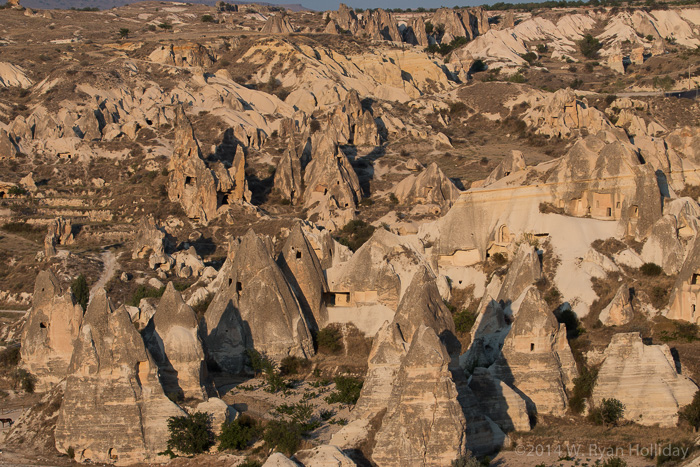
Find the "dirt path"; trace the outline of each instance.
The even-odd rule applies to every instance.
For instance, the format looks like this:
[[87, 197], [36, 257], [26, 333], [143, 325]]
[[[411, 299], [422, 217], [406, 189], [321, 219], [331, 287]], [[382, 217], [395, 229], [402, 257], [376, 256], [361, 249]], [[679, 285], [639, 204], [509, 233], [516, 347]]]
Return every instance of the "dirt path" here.
[[93, 285], [90, 291], [90, 300], [97, 290], [104, 287], [114, 274], [118, 266], [117, 260], [113, 252], [109, 250], [105, 250], [101, 255], [104, 267], [101, 275], [97, 282]]

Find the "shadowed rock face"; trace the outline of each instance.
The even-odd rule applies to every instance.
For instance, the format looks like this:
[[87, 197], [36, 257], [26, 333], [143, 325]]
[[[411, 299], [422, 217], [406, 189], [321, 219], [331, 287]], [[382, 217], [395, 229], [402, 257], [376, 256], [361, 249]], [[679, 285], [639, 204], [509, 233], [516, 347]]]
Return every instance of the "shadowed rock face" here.
[[76, 304], [70, 291], [64, 293], [56, 276], [50, 270], [40, 272], [36, 280], [33, 299], [33, 306], [29, 313], [23, 330], [21, 352], [22, 365], [31, 373], [37, 377], [36, 386], [37, 390], [41, 392], [46, 391], [65, 377], [68, 373], [68, 369], [75, 341], [78, 336], [79, 330], [83, 320], [83, 310], [80, 305]]
[[223, 369], [232, 372], [241, 372], [245, 365], [245, 349], [254, 349], [277, 361], [289, 355], [304, 357], [314, 354], [310, 331], [302, 311], [287, 281], [262, 241], [253, 231], [249, 230], [238, 247], [227, 277], [206, 312], [203, 332], [209, 356]]
[[421, 325], [414, 335], [409, 349], [398, 373], [382, 425], [375, 437], [376, 443], [371, 459], [379, 465], [394, 466], [414, 465], [435, 466], [448, 465], [466, 450], [465, 436], [466, 422], [462, 409], [457, 400], [457, 391], [448, 369], [450, 357], [433, 329]]
[[174, 287], [172, 282], [169, 282], [154, 314], [151, 321], [144, 331], [144, 340], [159, 370], [161, 384], [166, 394], [174, 393], [189, 398], [206, 400], [207, 396], [206, 386], [210, 386], [204, 360], [204, 353], [198, 332], [199, 328], [196, 315], [190, 306], [185, 303], [180, 294]]
[[530, 430], [530, 421], [525, 400], [516, 392], [505, 383], [495, 378], [484, 368], [476, 368], [469, 383], [469, 388], [473, 391], [475, 398], [478, 402], [480, 411], [489, 417], [505, 432]]
[[94, 296], [86, 312], [70, 365], [63, 402], [60, 410], [55, 432], [56, 448], [61, 452], [66, 452], [70, 446], [74, 449], [77, 460], [82, 461], [128, 463], [153, 460], [166, 448], [169, 435], [167, 427], [167, 417], [184, 415], [182, 411], [166, 397], [158, 380], [157, 368], [146, 348], [139, 333], [134, 328], [124, 307], [114, 310], [104, 291], [100, 290]]
[[564, 415], [568, 400], [566, 389], [572, 387], [573, 380], [578, 374], [566, 337], [565, 325], [559, 323], [543, 301], [535, 288], [530, 288], [526, 293], [510, 332], [505, 340], [501, 355], [489, 370], [495, 377], [509, 385], [526, 399], [529, 411], [543, 414]]
[[324, 273], [316, 253], [309, 243], [299, 223], [296, 223], [287, 239], [277, 260], [278, 264], [291, 286], [296, 296], [310, 326], [320, 329], [326, 326], [328, 319], [328, 313], [323, 300], [323, 294], [329, 291]]
[[679, 408], [692, 402], [693, 397], [698, 388], [690, 379], [678, 373], [675, 362], [668, 345], [644, 345], [640, 333], [621, 333], [615, 335], [605, 352], [605, 359], [599, 371], [596, 385], [592, 394], [593, 404], [598, 404], [605, 398], [615, 398], [625, 405], [624, 418], [643, 425], [658, 425], [662, 427], [675, 427], [679, 419], [677, 413]]

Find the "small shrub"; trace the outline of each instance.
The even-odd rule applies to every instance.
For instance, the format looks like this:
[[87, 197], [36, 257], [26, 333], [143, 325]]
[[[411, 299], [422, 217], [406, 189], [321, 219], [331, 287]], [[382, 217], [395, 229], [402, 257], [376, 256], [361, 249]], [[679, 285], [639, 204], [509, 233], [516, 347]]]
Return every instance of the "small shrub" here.
[[14, 196], [22, 196], [27, 194], [27, 190], [18, 186], [13, 186], [8, 190], [8, 194]]
[[170, 437], [168, 441], [168, 449], [177, 451], [187, 455], [197, 454], [205, 452], [212, 444], [212, 435], [210, 425], [209, 413], [201, 412], [195, 412], [184, 416], [170, 417], [168, 420], [168, 428], [170, 433]]
[[573, 380], [574, 386], [572, 393], [572, 396], [569, 401], [569, 406], [572, 412], [576, 414], [581, 414], [585, 408], [585, 401], [591, 397], [594, 388], [597, 380], [598, 370], [594, 369], [590, 370], [586, 367], [584, 367], [580, 375]]
[[455, 314], [454, 315], [455, 330], [459, 333], [465, 334], [470, 332], [472, 328], [475, 323], [477, 317], [476, 313], [469, 311], [465, 309]]
[[158, 27], [164, 30], [170, 30], [174, 27], [172, 25], [166, 22], [165, 22], [158, 24]]
[[127, 28], [121, 28], [119, 31], [119, 37], [123, 39], [128, 38], [130, 30]]
[[152, 287], [147, 287], [144, 285], [140, 285], [134, 293], [134, 294], [127, 304], [131, 306], [138, 306], [142, 298], [161, 298], [165, 290], [165, 286], [161, 287], [160, 289], [156, 289]]
[[613, 457], [606, 459], [601, 465], [601, 467], [627, 467], [627, 462], [622, 459], [618, 457]]
[[509, 77], [508, 80], [509, 82], [518, 83], [524, 83], [527, 81], [525, 77], [522, 73], [518, 72]]
[[654, 263], [644, 263], [640, 268], [641, 273], [647, 276], [659, 276], [664, 270], [658, 265]]
[[215, 23], [215, 20], [213, 16], [208, 14], [201, 16], [201, 21], [204, 23]]
[[689, 464], [682, 462], [687, 460], [688, 456], [696, 447], [695, 443], [690, 440], [682, 440], [678, 442], [674, 442], [658, 446], [656, 465], [661, 466], [667, 465], [672, 466], [677, 466], [682, 464], [687, 465], [693, 465], [692, 460]]
[[317, 120], [312, 120], [310, 124], [310, 133], [312, 134], [320, 130], [321, 128], [320, 122]]
[[19, 364], [20, 358], [20, 347], [12, 347], [0, 351], [0, 367], [9, 368], [15, 367]]
[[282, 375], [289, 375], [298, 374], [302, 370], [306, 370], [311, 366], [311, 362], [309, 360], [297, 357], [291, 356], [286, 356], [281, 362], [280, 367], [280, 371]]
[[599, 40], [595, 38], [590, 34], [586, 34], [578, 43], [579, 48], [581, 52], [586, 58], [590, 58], [592, 59], [597, 57], [599, 50], [603, 47]]
[[538, 58], [537, 54], [533, 52], [528, 52], [520, 55], [524, 60], [528, 62], [528, 64], [533, 64]]
[[696, 430], [700, 429], [700, 389], [695, 394], [692, 402], [679, 410], [679, 418], [686, 422]]
[[280, 420], [271, 420], [265, 428], [263, 438], [269, 449], [276, 449], [280, 452], [290, 457], [298, 450], [302, 440], [302, 432], [301, 425], [295, 422]]
[[218, 447], [218, 451], [235, 450], [242, 450], [246, 449], [250, 442], [260, 434], [260, 429], [254, 419], [246, 415], [242, 415], [232, 422], [224, 422], [221, 426], [221, 433], [218, 437], [220, 443]]
[[34, 393], [35, 387], [36, 378], [25, 370], [20, 368], [15, 370], [12, 376], [14, 383], [15, 389], [20, 389], [29, 394]]
[[487, 66], [483, 60], [478, 59], [474, 61], [470, 69], [471, 74], [472, 73], [476, 73], [485, 71], [487, 68]]
[[491, 258], [496, 265], [502, 266], [506, 264], [508, 260], [507, 256], [502, 253], [498, 252], [491, 255]]
[[345, 376], [338, 376], [333, 379], [336, 385], [336, 390], [324, 399], [330, 404], [333, 403], [340, 403], [352, 405], [356, 404], [356, 403], [359, 398], [363, 384], [362, 380], [353, 377]]
[[392, 205], [396, 205], [399, 204], [399, 201], [397, 197], [394, 193], [390, 193], [389, 196], [389, 201]]
[[581, 332], [580, 322], [575, 312], [570, 309], [565, 309], [560, 313], [558, 321], [561, 323], [565, 324], [567, 332], [567, 338], [572, 339], [578, 337]]
[[71, 283], [71, 290], [77, 302], [85, 311], [88, 305], [89, 295], [89, 288], [85, 276], [81, 274]]
[[336, 353], [342, 349], [342, 335], [339, 329], [332, 327], [327, 327], [320, 330], [317, 335], [317, 343], [319, 352]]
[[375, 227], [361, 220], [351, 220], [342, 228], [334, 238], [340, 243], [348, 247], [354, 252], [358, 250], [372, 235], [374, 233]]
[[67, 455], [70, 459], [74, 459], [75, 457], [75, 452], [73, 447], [71, 446], [69, 446], [66, 453]]
[[624, 414], [625, 406], [617, 399], [612, 398], [610, 399], [603, 399], [598, 407], [593, 408], [590, 412], [589, 415], [590, 420], [599, 425], [607, 425], [614, 426], [621, 420]]
[[482, 467], [483, 464], [470, 452], [472, 451], [466, 451], [465, 455], [461, 456], [457, 459], [453, 460], [450, 467]]

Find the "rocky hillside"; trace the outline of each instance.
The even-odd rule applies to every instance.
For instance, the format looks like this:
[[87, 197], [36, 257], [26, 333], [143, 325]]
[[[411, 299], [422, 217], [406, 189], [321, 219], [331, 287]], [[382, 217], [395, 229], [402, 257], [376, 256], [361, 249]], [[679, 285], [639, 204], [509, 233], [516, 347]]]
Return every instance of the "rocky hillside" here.
[[[488, 465], [696, 465], [700, 370], [698, 287], [700, 200], [700, 8], [689, 2], [643, 5], [536, 5], [400, 10], [297, 11], [264, 4], [189, 4], [146, 1], [101, 11], [28, 8], [13, 2], [0, 10], [0, 257], [0, 400], [9, 420], [0, 433], [3, 462], [25, 465], [79, 463], [205, 465]], [[543, 446], [546, 454], [527, 457], [527, 446]]]

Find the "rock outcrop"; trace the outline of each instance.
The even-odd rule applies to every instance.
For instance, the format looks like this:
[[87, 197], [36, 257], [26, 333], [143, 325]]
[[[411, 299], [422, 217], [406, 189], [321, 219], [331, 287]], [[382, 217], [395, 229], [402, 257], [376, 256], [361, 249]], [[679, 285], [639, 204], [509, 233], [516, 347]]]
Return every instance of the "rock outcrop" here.
[[301, 160], [297, 152], [292, 140], [285, 151], [276, 169], [274, 179], [274, 186], [284, 198], [288, 200], [293, 204], [298, 204], [302, 199], [303, 195], [302, 172], [302, 167]]
[[449, 355], [454, 356], [459, 355], [461, 346], [457, 338], [454, 322], [450, 312], [445, 305], [437, 287], [435, 275], [425, 267], [421, 267], [414, 275], [409, 285], [403, 294], [394, 318], [394, 323], [398, 324], [401, 333], [407, 342], [411, 342], [414, 335], [421, 326], [426, 326], [434, 330], [444, 344]]
[[434, 161], [424, 171], [417, 175], [410, 175], [400, 182], [392, 191], [401, 203], [416, 204], [436, 204], [443, 213], [449, 209], [459, 196], [460, 192], [452, 182], [442, 171]]
[[371, 459], [379, 465], [394, 466], [414, 465], [433, 466], [448, 465], [466, 452], [466, 421], [457, 397], [457, 391], [448, 368], [451, 358], [433, 329], [421, 325], [414, 334], [411, 344], [398, 372], [386, 414], [383, 418], [381, 427], [375, 437], [376, 442]]
[[676, 363], [667, 345], [644, 345], [640, 333], [622, 333], [614, 335], [604, 354], [605, 359], [598, 373], [597, 382], [592, 395], [593, 404], [598, 404], [604, 399], [614, 398], [625, 404], [624, 418], [642, 425], [658, 425], [662, 427], [675, 427], [678, 421], [678, 410], [691, 402], [698, 387], [687, 377], [679, 374]]
[[216, 216], [217, 202], [216, 181], [203, 158], [191, 124], [186, 116], [182, 107], [177, 107], [175, 122], [175, 150], [170, 162], [169, 168], [168, 193], [170, 201], [180, 203], [187, 216], [200, 221], [206, 224]]
[[573, 388], [573, 379], [579, 375], [567, 340], [565, 325], [558, 323], [534, 287], [527, 291], [511, 329], [505, 340], [501, 356], [489, 369], [493, 376], [509, 385], [526, 399], [530, 413], [536, 413], [554, 415], [564, 415], [568, 402], [567, 389]]
[[158, 367], [161, 383], [166, 394], [173, 394], [179, 397], [207, 400], [207, 387], [211, 387], [207, 372], [204, 353], [198, 332], [199, 327], [196, 315], [192, 308], [185, 303], [180, 294], [174, 287], [172, 282], [169, 282], [154, 315], [143, 333], [145, 343]]
[[72, 221], [69, 219], [65, 219], [62, 217], [58, 217], [49, 223], [44, 241], [44, 251], [47, 258], [54, 256], [56, 253], [55, 245], [69, 245], [74, 243], [74, 237], [72, 233]]
[[486, 186], [499, 180], [504, 177], [509, 176], [510, 174], [526, 169], [526, 164], [522, 152], [518, 150], [512, 150], [510, 154], [504, 158], [502, 162], [494, 169], [484, 182], [483, 186]]
[[626, 283], [620, 286], [620, 287], [612, 300], [601, 312], [598, 319], [606, 326], [620, 326], [628, 323], [634, 318], [634, 313], [630, 301], [630, 290]]
[[114, 310], [104, 291], [100, 290], [95, 294], [86, 312], [71, 360], [64, 396], [55, 430], [56, 449], [65, 454], [72, 447], [79, 462], [130, 463], [165, 460], [157, 454], [166, 449], [169, 436], [167, 422], [168, 417], [184, 415], [183, 411], [166, 397], [158, 379], [157, 367], [145, 347], [142, 338], [131, 322], [128, 314], [124, 307]]
[[22, 334], [21, 358], [23, 366], [37, 378], [36, 390], [40, 392], [46, 391], [67, 376], [72, 353], [83, 319], [83, 308], [76, 303], [70, 291], [64, 292], [58, 280], [51, 270], [39, 272], [35, 284], [32, 307], [29, 312]]
[[340, 150], [337, 144], [328, 135], [316, 133], [312, 139], [313, 154], [312, 159], [305, 169], [304, 180], [305, 189], [304, 196], [304, 206], [309, 209], [309, 220], [319, 222], [327, 221], [328, 226], [342, 226], [354, 218], [354, 211], [361, 197], [361, 191], [358, 177], [348, 159]]
[[329, 291], [327, 282], [319, 260], [301, 228], [301, 224], [297, 223], [293, 228], [282, 249], [277, 259], [278, 264], [295, 293], [300, 305], [311, 328], [318, 329], [325, 327], [328, 321], [328, 313], [324, 301], [324, 294]]
[[246, 360], [245, 349], [254, 349], [277, 362], [289, 355], [304, 357], [314, 354], [310, 331], [300, 306], [282, 272], [272, 258], [264, 242], [250, 229], [238, 245], [235, 256], [219, 289], [206, 312], [203, 333], [209, 357], [224, 370], [235, 373], [243, 370]]
[[284, 15], [271, 15], [267, 20], [260, 33], [269, 34], [289, 34], [295, 32], [295, 31], [291, 24], [290, 24], [288, 16]]

